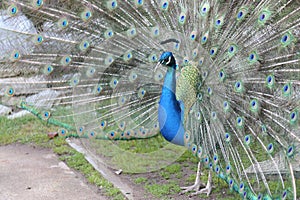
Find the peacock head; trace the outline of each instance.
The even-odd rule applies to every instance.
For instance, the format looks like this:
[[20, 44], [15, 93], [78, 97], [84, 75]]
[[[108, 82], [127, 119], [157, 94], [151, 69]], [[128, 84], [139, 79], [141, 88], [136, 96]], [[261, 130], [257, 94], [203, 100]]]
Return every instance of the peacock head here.
[[176, 65], [176, 62], [174, 57], [172, 53], [173, 52], [163, 52], [165, 53], [161, 53], [163, 54], [161, 55], [159, 60], [160, 64], [165, 65], [163, 66], [174, 67], [175, 69]]

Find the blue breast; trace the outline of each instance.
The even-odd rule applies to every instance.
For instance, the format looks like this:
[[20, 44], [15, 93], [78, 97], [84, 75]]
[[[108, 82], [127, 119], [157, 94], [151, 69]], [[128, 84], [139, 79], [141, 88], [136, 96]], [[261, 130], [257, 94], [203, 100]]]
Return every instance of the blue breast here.
[[174, 67], [169, 67], [165, 77], [160, 100], [159, 104], [158, 115], [160, 130], [164, 138], [170, 142], [179, 145], [184, 146], [184, 129], [182, 119], [181, 117], [184, 112], [180, 106], [180, 104], [176, 98], [176, 80], [175, 75], [176, 75]]

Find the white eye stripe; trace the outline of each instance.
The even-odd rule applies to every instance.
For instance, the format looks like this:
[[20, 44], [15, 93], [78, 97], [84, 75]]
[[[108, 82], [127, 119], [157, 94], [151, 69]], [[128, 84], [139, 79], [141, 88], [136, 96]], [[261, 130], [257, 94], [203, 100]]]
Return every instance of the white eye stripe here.
[[167, 65], [171, 62], [171, 55], [168, 60], [168, 62], [166, 62], [166, 66]]
[[156, 71], [159, 65], [161, 65], [161, 62], [158, 62], [154, 69], [154, 73]]

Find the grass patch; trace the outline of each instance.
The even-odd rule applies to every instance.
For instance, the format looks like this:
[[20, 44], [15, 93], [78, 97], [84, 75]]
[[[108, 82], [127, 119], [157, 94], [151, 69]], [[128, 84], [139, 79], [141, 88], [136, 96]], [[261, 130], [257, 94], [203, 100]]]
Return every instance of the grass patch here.
[[167, 166], [165, 169], [165, 171], [170, 173], [171, 174], [177, 174], [175, 173], [181, 172], [182, 169], [180, 164], [174, 164]]
[[185, 151], [181, 156], [181, 157], [176, 160], [176, 162], [181, 163], [183, 163], [184, 166], [188, 166], [187, 162], [188, 163], [189, 162], [197, 164], [198, 162], [198, 161], [197, 157], [193, 155], [190, 151]]
[[193, 173], [195, 174], [191, 174], [188, 178], [186, 178], [185, 182], [186, 180], [186, 184], [193, 184], [195, 181], [196, 177], [196, 173]]
[[160, 176], [167, 180], [170, 179], [170, 173], [165, 171], [161, 171], [160, 174]]
[[163, 169], [160, 173], [160, 176], [167, 180], [171, 178], [171, 174], [172, 175], [177, 178], [178, 178], [178, 179], [182, 177], [182, 171], [181, 173], [182, 168], [180, 164], [176, 163], [174, 164], [172, 164]]
[[139, 177], [135, 179], [134, 182], [136, 184], [146, 183], [148, 179], [144, 177]]
[[159, 198], [163, 197], [167, 195], [174, 194], [178, 194], [181, 190], [179, 186], [174, 182], [170, 182], [166, 184], [150, 184], [145, 186], [145, 189], [149, 192], [154, 196]]

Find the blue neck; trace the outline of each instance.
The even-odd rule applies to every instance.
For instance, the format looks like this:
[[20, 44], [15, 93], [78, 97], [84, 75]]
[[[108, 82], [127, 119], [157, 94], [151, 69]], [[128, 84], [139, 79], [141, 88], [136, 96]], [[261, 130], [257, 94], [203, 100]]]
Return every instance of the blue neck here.
[[168, 67], [168, 69], [164, 79], [163, 89], [162, 90], [162, 94], [166, 92], [171, 92], [170, 94], [176, 101], [176, 70], [172, 67]]
[[181, 120], [181, 113], [184, 112], [181, 108], [179, 103], [176, 98], [176, 75], [175, 66], [169, 67], [165, 76], [164, 82], [161, 95], [158, 112], [158, 118], [161, 132], [164, 138], [169, 141], [175, 144], [184, 146], [184, 131], [183, 124]]

